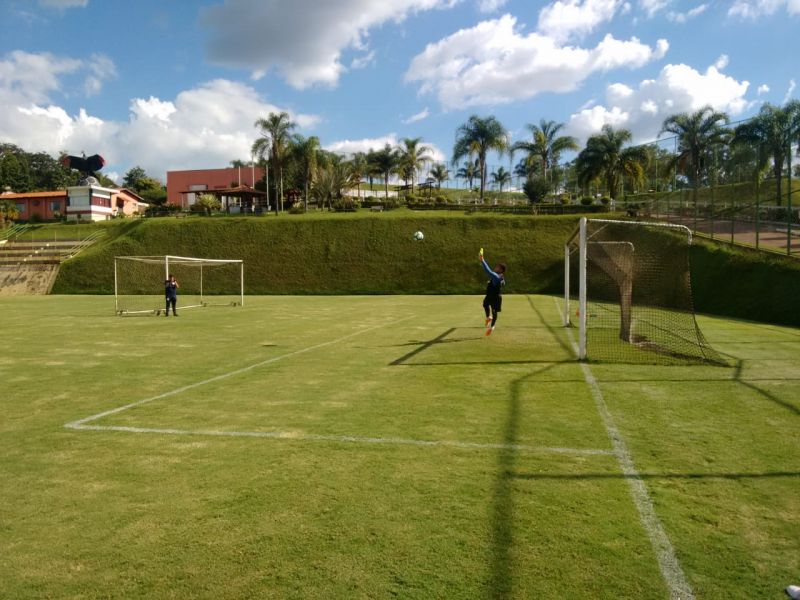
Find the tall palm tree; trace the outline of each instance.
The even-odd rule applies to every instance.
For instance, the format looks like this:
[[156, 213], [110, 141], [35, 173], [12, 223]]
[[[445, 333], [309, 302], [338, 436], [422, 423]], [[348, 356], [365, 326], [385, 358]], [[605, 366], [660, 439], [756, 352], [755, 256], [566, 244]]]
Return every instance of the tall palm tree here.
[[693, 113], [682, 113], [670, 116], [664, 122], [659, 135], [666, 133], [671, 133], [678, 137], [678, 151], [672, 162], [672, 167], [676, 167], [688, 177], [693, 189], [693, 201], [696, 207], [698, 190], [708, 157], [714, 148], [725, 145], [729, 138], [729, 134], [724, 125], [729, 122], [728, 114], [716, 111], [710, 106], [706, 106]]
[[357, 193], [360, 199], [360, 186], [364, 178], [368, 176], [369, 167], [367, 155], [363, 152], [355, 152], [350, 162], [353, 171], [353, 175], [356, 180]]
[[324, 207], [327, 201], [329, 208], [333, 208], [333, 201], [342, 198], [342, 191], [351, 187], [354, 185], [355, 175], [353, 171], [352, 164], [341, 160], [337, 158], [327, 161], [320, 169], [311, 191], [313, 196], [317, 199], [320, 205]]
[[457, 177], [467, 180], [469, 190], [472, 190], [474, 179], [478, 176], [479, 168], [476, 161], [471, 160], [467, 160], [461, 168], [457, 172]]
[[643, 177], [644, 169], [647, 159], [646, 150], [643, 146], [623, 148], [624, 144], [632, 139], [632, 133], [625, 129], [615, 130], [609, 125], [604, 125], [601, 133], [590, 137], [587, 141], [586, 147], [580, 152], [576, 160], [576, 167], [580, 184], [585, 185], [596, 179], [604, 179], [609, 194], [613, 199], [617, 198], [619, 191], [619, 184], [627, 177], [637, 179]]
[[502, 156], [509, 149], [509, 139], [508, 132], [498, 120], [493, 116], [482, 118], [476, 115], [471, 115], [467, 122], [459, 126], [456, 132], [456, 138], [452, 159], [454, 164], [467, 157], [477, 157], [478, 161], [480, 184], [480, 200], [483, 201], [487, 174], [486, 158], [488, 153], [493, 150]]
[[402, 139], [399, 149], [399, 165], [403, 171], [410, 177], [412, 195], [414, 192], [414, 188], [417, 172], [422, 169], [432, 160], [430, 147], [422, 144], [422, 137], [415, 138], [406, 138]]
[[503, 187], [511, 182], [511, 173], [505, 170], [505, 168], [501, 166], [495, 171], [491, 174], [493, 183], [499, 186], [499, 191], [502, 192], [503, 191]]
[[791, 160], [791, 144], [800, 138], [800, 101], [794, 100], [781, 107], [777, 107], [767, 103], [763, 105], [756, 117], [738, 126], [735, 130], [732, 142], [735, 146], [760, 146], [764, 151], [758, 153], [759, 161], [758, 168], [763, 169], [766, 165], [769, 156], [772, 160], [772, 165], [776, 180], [776, 199], [779, 206], [782, 201], [782, 180], [785, 164]]
[[255, 141], [252, 148], [253, 154], [261, 156], [269, 152], [273, 167], [277, 171], [280, 209], [283, 210], [283, 163], [289, 144], [291, 132], [297, 125], [291, 121], [290, 115], [284, 111], [280, 113], [270, 113], [267, 118], [261, 118], [255, 121], [255, 127], [259, 129], [262, 136]]
[[525, 127], [531, 132], [532, 137], [531, 141], [521, 141], [514, 144], [511, 149], [512, 153], [519, 151], [527, 153], [530, 163], [536, 158], [540, 162], [543, 175], [546, 179], [549, 169], [554, 169], [557, 165], [561, 153], [570, 150], [577, 151], [579, 147], [575, 138], [571, 136], [558, 136], [559, 132], [566, 124], [542, 119], [539, 125], [529, 124]]
[[320, 144], [319, 138], [313, 136], [306, 138], [300, 135], [297, 135], [292, 138], [291, 148], [293, 157], [296, 160], [299, 167], [304, 187], [304, 209], [306, 213], [308, 208], [309, 191], [315, 177], [317, 169]]
[[374, 162], [376, 170], [384, 178], [385, 192], [385, 196], [388, 200], [388, 181], [390, 176], [396, 169], [398, 165], [398, 158], [397, 153], [388, 142], [383, 149], [379, 150], [374, 153]]
[[440, 190], [443, 182], [449, 180], [450, 174], [448, 170], [444, 164], [438, 163], [432, 167], [430, 171], [430, 176], [437, 182], [437, 186]]

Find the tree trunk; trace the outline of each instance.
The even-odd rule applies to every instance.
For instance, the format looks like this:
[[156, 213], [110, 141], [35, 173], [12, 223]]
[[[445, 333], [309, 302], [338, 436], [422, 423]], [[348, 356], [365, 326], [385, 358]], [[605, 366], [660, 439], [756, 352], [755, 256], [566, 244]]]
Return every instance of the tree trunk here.
[[305, 185], [305, 191], [304, 189], [305, 195], [305, 199], [304, 212], [307, 213], [308, 211], [308, 192], [309, 188], [308, 184], [308, 180], [306, 178]]
[[774, 171], [776, 178], [776, 201], [778, 206], [781, 206], [782, 202], [782, 183], [783, 161], [783, 153], [777, 150], [773, 153]]
[[384, 176], [385, 192], [385, 199], [388, 200], [388, 184], [389, 172], [387, 171]]
[[485, 156], [482, 154], [479, 158], [480, 180], [480, 191], [479, 198], [482, 205], [484, 200], [485, 183], [486, 173]]

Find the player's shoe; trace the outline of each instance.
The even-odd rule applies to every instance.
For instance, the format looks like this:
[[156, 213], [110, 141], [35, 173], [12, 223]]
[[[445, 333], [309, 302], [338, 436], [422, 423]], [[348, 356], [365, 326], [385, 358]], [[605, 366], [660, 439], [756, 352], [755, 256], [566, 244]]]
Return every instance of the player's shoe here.
[[492, 321], [492, 319], [491, 317], [487, 317], [485, 320], [485, 327], [489, 327]]
[[490, 336], [494, 330], [494, 327], [487, 327], [486, 331], [485, 336]]
[[800, 586], [790, 585], [785, 588], [785, 592], [788, 597], [794, 600], [800, 600]]

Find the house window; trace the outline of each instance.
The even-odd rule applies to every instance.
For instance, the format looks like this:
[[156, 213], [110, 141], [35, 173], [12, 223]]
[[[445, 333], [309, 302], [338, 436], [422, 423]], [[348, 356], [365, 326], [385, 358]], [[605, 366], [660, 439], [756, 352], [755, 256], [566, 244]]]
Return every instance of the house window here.
[[52, 201], [51, 204], [51, 211], [56, 212], [60, 211], [61, 209], [61, 205], [60, 201]]
[[26, 204], [20, 203], [16, 203], [16, 208], [19, 214], [24, 214], [26, 211]]

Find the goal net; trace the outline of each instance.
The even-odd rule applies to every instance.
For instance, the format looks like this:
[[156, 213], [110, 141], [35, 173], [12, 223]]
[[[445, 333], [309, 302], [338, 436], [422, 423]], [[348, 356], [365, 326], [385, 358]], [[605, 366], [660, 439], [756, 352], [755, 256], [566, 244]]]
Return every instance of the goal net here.
[[174, 275], [178, 283], [178, 310], [209, 306], [240, 306], [244, 304], [243, 285], [243, 262], [239, 260], [226, 260], [171, 256], [115, 256], [114, 269], [115, 293], [115, 310], [118, 315], [151, 313], [159, 314], [165, 310], [165, 282], [169, 275]]
[[670, 363], [692, 361], [724, 363], [722, 357], [710, 347], [698, 326], [694, 315], [689, 262], [689, 252], [692, 240], [690, 229], [683, 226], [667, 224], [582, 218], [579, 226], [565, 245], [564, 267], [565, 271], [564, 324], [579, 326], [579, 358], [617, 362]]

